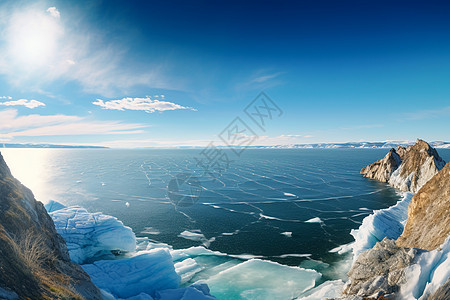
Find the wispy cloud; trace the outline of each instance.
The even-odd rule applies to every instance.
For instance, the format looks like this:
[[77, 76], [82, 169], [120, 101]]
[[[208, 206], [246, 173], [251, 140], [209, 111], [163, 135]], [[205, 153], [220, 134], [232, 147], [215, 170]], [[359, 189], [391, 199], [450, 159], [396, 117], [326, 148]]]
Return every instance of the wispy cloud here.
[[401, 114], [404, 119], [411, 120], [419, 120], [431, 118], [437, 118], [445, 116], [450, 116], [450, 106], [449, 106], [438, 109], [422, 110], [406, 113]]
[[152, 113], [158, 111], [177, 110], [181, 109], [196, 110], [195, 108], [182, 106], [178, 104], [166, 101], [154, 100], [148, 97], [144, 98], [131, 98], [130, 97], [117, 100], [104, 101], [98, 98], [93, 104], [101, 107], [105, 109], [116, 110], [133, 110], [144, 111], [148, 113]]
[[266, 82], [279, 76], [283, 73], [280, 72], [275, 73], [260, 75], [255, 78], [254, 78], [249, 82], [252, 83], [261, 83]]
[[143, 133], [143, 129], [149, 125], [134, 123], [126, 123], [118, 121], [94, 121], [83, 117], [66, 115], [48, 115], [48, 116], [36, 114], [21, 116], [18, 115], [18, 111], [14, 109], [0, 110], [0, 138], [4, 138], [12, 139], [16, 137], [56, 136], [59, 135], [101, 135], [132, 134]]
[[32, 100], [22, 99], [18, 99], [20, 100], [8, 101], [4, 102], [0, 102], [0, 105], [5, 106], [24, 106], [30, 109], [32, 109], [36, 108], [40, 106], [45, 106], [45, 104], [44, 103], [33, 99]]

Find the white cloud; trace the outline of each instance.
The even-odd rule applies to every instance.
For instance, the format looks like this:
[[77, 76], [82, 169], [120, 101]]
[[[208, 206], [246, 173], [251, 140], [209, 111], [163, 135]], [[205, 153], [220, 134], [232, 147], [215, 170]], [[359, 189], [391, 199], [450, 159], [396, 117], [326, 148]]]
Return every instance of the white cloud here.
[[57, 9], [56, 7], [49, 7], [47, 10], [48, 14], [49, 12], [51, 16], [58, 19], [60, 18], [60, 13]]
[[10, 96], [0, 96], [0, 99], [6, 99], [10, 100], [13, 98]]
[[0, 105], [7, 106], [24, 106], [30, 109], [32, 109], [36, 108], [40, 106], [45, 106], [45, 104], [44, 103], [33, 99], [32, 100], [22, 99], [18, 99], [20, 100], [8, 101], [4, 102], [0, 102]]
[[18, 111], [14, 109], [0, 110], [0, 138], [28, 137], [45, 136], [70, 135], [101, 135], [132, 134], [143, 133], [143, 129], [149, 125], [134, 123], [125, 123], [118, 121], [94, 121], [83, 117], [66, 115], [49, 115], [47, 116], [35, 114], [23, 116], [18, 116]]
[[92, 104], [97, 105], [105, 109], [116, 110], [135, 110], [144, 111], [148, 113], [152, 113], [156, 111], [162, 111], [183, 109], [196, 110], [196, 109], [189, 107], [185, 107], [178, 104], [166, 101], [154, 100], [148, 97], [144, 98], [131, 98], [130, 97], [117, 100], [112, 100], [104, 102], [103, 100], [99, 99]]

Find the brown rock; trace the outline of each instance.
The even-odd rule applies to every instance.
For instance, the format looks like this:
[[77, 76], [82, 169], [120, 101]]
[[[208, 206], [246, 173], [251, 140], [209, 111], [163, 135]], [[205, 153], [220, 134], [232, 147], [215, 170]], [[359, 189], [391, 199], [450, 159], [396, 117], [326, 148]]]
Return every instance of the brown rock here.
[[450, 233], [450, 163], [449, 163], [429, 181], [414, 195], [408, 208], [408, 219], [404, 231], [397, 241], [397, 245], [407, 247], [412, 247], [430, 250], [434, 249], [441, 245]]
[[397, 153], [395, 149], [392, 148], [389, 152], [384, 158], [377, 161], [363, 168], [360, 172], [363, 176], [383, 182], [388, 182], [390, 178], [392, 173], [398, 168], [402, 161], [400, 157]]
[[404, 160], [406, 157], [407, 150], [406, 148], [402, 146], [398, 146], [396, 150], [397, 154], [399, 155], [402, 160]]

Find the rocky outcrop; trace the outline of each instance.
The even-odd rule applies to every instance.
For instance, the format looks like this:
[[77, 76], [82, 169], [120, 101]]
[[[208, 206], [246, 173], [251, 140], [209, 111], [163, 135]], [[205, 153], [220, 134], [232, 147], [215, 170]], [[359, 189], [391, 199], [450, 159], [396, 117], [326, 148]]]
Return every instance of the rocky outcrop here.
[[349, 282], [344, 290], [343, 294], [364, 297], [378, 297], [398, 292], [401, 284], [405, 282], [404, 270], [414, 261], [418, 253], [417, 249], [400, 247], [396, 246], [395, 241], [385, 238], [383, 241], [379, 242], [371, 249], [366, 251], [359, 255], [348, 274]]
[[389, 152], [384, 158], [377, 161], [372, 164], [365, 167], [360, 172], [363, 176], [383, 182], [388, 182], [392, 174], [400, 165], [402, 161], [400, 156], [397, 154], [396, 150], [392, 148]]
[[434, 249], [441, 245], [450, 233], [450, 162], [443, 169], [424, 185], [412, 199], [408, 208], [408, 217], [406, 225], [402, 234], [397, 241], [397, 245], [405, 247], [412, 247], [430, 250]]
[[[407, 148], [399, 147], [390, 151], [386, 157], [364, 168], [361, 173], [365, 176], [386, 182], [404, 191], [418, 192], [413, 196], [408, 207], [408, 217], [403, 232], [397, 240], [390, 240], [386, 238], [382, 241], [375, 244], [373, 248], [361, 253], [356, 259], [348, 275], [349, 279], [341, 299], [363, 299], [369, 297], [382, 299], [398, 297], [408, 299], [413, 296], [417, 299], [421, 294], [424, 299], [449, 299], [450, 291], [450, 279], [447, 280], [448, 274], [448, 237], [450, 233], [450, 163], [444, 166], [444, 162], [439, 156], [437, 152], [424, 141], [418, 140], [416, 144]], [[396, 154], [401, 162], [396, 170], [392, 172], [395, 163]], [[384, 175], [391, 173], [389, 180]]]
[[391, 149], [386, 157], [376, 162], [365, 167], [361, 170], [361, 174], [366, 177], [378, 180], [382, 182], [387, 182], [392, 186], [402, 191], [415, 193], [428, 181], [444, 167], [445, 163], [434, 148], [424, 141], [418, 139], [415, 145], [410, 146], [406, 148], [399, 146], [397, 150]]
[[3, 158], [0, 153], [0, 295], [9, 295], [8, 298], [26, 299], [24, 298], [39, 299], [102, 299], [99, 290], [91, 281], [88, 275], [77, 265], [71, 262], [69, 256], [65, 242], [55, 229], [53, 222], [42, 204], [34, 199], [32, 192], [13, 177]]

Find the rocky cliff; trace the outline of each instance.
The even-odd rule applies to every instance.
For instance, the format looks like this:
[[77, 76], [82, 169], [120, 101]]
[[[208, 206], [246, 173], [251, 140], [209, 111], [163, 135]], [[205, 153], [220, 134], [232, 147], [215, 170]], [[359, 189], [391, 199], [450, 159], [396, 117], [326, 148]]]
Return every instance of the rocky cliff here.
[[377, 161], [365, 167], [361, 170], [361, 174], [365, 177], [372, 178], [370, 179], [375, 179], [382, 182], [388, 182], [393, 172], [398, 169], [402, 161], [401, 157], [396, 151], [393, 147], [389, 152], [384, 158]]
[[402, 234], [397, 241], [397, 245], [405, 247], [412, 247], [430, 250], [434, 249], [441, 245], [450, 233], [450, 162], [443, 169], [430, 180], [415, 194], [410, 203], [408, 209], [408, 217], [406, 225]]
[[397, 150], [391, 149], [385, 158], [381, 159], [365, 167], [361, 170], [361, 174], [366, 177], [389, 183], [392, 186], [402, 191], [415, 193], [440, 170], [444, 167], [445, 163], [439, 155], [436, 150], [423, 140], [418, 139], [415, 145], [410, 146], [406, 148], [399, 146]]
[[53, 222], [42, 204], [34, 199], [32, 192], [13, 177], [3, 158], [0, 153], [0, 299], [102, 299], [99, 290], [91, 281], [88, 275], [77, 265], [71, 262], [68, 253], [65, 242], [55, 229]]
[[[360, 254], [357, 258], [348, 274], [349, 279], [344, 290], [342, 299], [362, 299], [366, 297], [378, 298], [421, 299], [447, 299], [450, 294], [450, 271], [447, 267], [450, 263], [450, 163], [446, 165], [435, 150], [422, 140], [418, 140], [416, 144], [407, 148], [400, 147], [396, 150], [392, 149], [384, 158], [362, 169], [361, 172], [364, 176], [386, 182], [404, 191], [417, 192], [412, 198], [408, 208], [408, 217], [403, 232], [397, 240], [387, 239], [377, 243], [374, 247]], [[400, 164], [395, 167], [400, 158]]]

